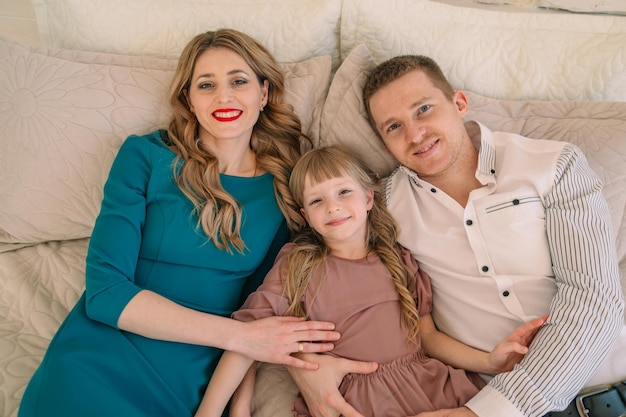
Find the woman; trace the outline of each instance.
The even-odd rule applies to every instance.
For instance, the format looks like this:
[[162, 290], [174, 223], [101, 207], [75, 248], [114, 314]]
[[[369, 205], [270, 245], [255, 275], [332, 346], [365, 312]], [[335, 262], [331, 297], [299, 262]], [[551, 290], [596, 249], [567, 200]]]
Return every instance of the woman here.
[[271, 265], [278, 249], [289, 239], [289, 229], [299, 229], [297, 209], [288, 188], [288, 174], [300, 155], [302, 137], [299, 120], [288, 105], [282, 103], [283, 75], [269, 52], [251, 37], [230, 29], [196, 35], [182, 52], [169, 95], [173, 113], [168, 129], [126, 139], [119, 152], [106, 183], [101, 211], [94, 228], [87, 257], [86, 290], [59, 329], [23, 397], [19, 416], [192, 416], [224, 348], [260, 360], [314, 369], [316, 365], [289, 356], [296, 351], [315, 352], [331, 350], [333, 343], [301, 343], [337, 340], [332, 324], [281, 318], [245, 323], [228, 318], [250, 291], [256, 288]]

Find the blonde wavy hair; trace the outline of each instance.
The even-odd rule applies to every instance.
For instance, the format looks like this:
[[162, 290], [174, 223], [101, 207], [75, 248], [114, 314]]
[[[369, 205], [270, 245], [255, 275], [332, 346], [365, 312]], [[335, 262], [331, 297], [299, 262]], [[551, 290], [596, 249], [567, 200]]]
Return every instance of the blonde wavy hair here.
[[177, 155], [174, 165], [174, 176], [178, 186], [194, 205], [194, 212], [198, 217], [198, 225], [217, 247], [230, 252], [234, 249], [241, 253], [247, 248], [241, 237], [242, 214], [240, 205], [231, 194], [225, 191], [220, 181], [219, 161], [212, 153], [199, 147], [196, 141], [199, 126], [198, 121], [190, 109], [186, 97], [197, 60], [207, 49], [226, 48], [240, 55], [253, 70], [261, 84], [267, 79], [268, 85], [268, 102], [253, 129], [250, 146], [256, 155], [258, 167], [273, 175], [276, 200], [291, 230], [300, 230], [304, 225], [288, 186], [290, 172], [303, 151], [311, 147], [310, 140], [301, 132], [301, 123], [291, 106], [283, 102], [284, 88], [284, 75], [274, 58], [264, 46], [246, 34], [232, 29], [221, 29], [200, 34], [191, 39], [182, 52], [169, 90], [169, 99], [173, 114], [167, 129], [169, 145]]
[[[408, 288], [408, 277], [410, 272], [397, 249], [398, 226], [386, 207], [380, 192], [380, 181], [374, 172], [370, 169], [347, 148], [340, 146], [326, 146], [309, 151], [299, 160], [293, 170], [289, 183], [294, 198], [299, 207], [304, 207], [303, 197], [306, 181], [315, 184], [345, 175], [352, 177], [366, 190], [374, 190], [374, 202], [367, 221], [366, 246], [369, 252], [377, 255], [388, 270], [399, 295], [403, 317], [403, 321], [407, 328], [407, 342], [415, 342], [419, 329], [419, 316], [415, 302]], [[289, 306], [285, 314], [301, 317], [307, 316], [300, 301], [314, 274], [326, 274], [323, 269], [324, 261], [331, 251], [323, 239], [312, 227], [307, 226], [294, 239], [295, 247], [289, 255], [284, 290], [289, 302]]]

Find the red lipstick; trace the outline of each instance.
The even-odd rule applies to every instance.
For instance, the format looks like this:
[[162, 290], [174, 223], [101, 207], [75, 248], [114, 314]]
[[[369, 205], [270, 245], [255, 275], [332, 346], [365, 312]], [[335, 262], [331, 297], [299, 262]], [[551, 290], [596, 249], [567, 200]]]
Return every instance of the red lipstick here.
[[219, 109], [213, 112], [212, 115], [215, 119], [221, 122], [228, 122], [236, 120], [244, 113], [238, 109], [232, 109], [228, 108], [226, 109]]

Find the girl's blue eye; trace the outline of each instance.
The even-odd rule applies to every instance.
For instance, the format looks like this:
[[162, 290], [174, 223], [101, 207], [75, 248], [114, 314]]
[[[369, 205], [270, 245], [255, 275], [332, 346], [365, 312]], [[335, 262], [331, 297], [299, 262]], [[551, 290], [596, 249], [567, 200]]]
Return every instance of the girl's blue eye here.
[[424, 105], [420, 107], [419, 110], [420, 113], [423, 113], [429, 110], [430, 109], [430, 105]]
[[234, 84], [238, 85], [242, 85], [247, 84], [247, 80], [243, 79], [239, 79], [234, 81]]
[[213, 85], [210, 83], [203, 83], [199, 85], [199, 89], [206, 89], [211, 87]]
[[345, 190], [341, 190], [339, 194], [342, 195], [350, 193], [352, 191], [349, 189], [343, 189]]
[[390, 131], [396, 130], [397, 129], [399, 125], [397, 123], [393, 123], [395, 124], [390, 125], [388, 129]]

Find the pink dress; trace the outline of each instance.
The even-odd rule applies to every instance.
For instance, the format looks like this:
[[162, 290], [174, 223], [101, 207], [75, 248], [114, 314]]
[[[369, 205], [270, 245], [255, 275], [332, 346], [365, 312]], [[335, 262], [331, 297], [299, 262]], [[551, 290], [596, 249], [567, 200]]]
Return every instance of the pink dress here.
[[[327, 260], [325, 278], [314, 276], [302, 300], [311, 320], [333, 321], [342, 336], [330, 354], [348, 359], [377, 362], [380, 366], [375, 373], [366, 375], [348, 374], [338, 388], [349, 403], [365, 416], [406, 417], [420, 412], [461, 406], [477, 393], [484, 384], [478, 375], [455, 369], [427, 356], [424, 352], [419, 338], [417, 343], [407, 343], [406, 328], [403, 323], [399, 298], [389, 273], [376, 254], [360, 260], [349, 260], [331, 256]], [[282, 277], [286, 276], [287, 256], [294, 246], [289, 242], [282, 248], [264, 282], [247, 300], [241, 309], [232, 315], [238, 320], [247, 321], [266, 317], [283, 315], [288, 305], [282, 293]], [[417, 301], [420, 316], [430, 313], [432, 298], [429, 277], [418, 270], [417, 264], [407, 250], [398, 248], [413, 273], [408, 286]], [[294, 416], [310, 416], [303, 399], [298, 397], [294, 405]]]

